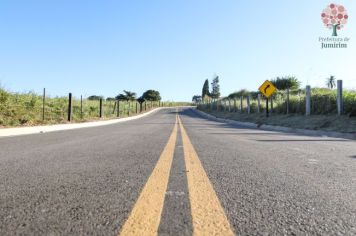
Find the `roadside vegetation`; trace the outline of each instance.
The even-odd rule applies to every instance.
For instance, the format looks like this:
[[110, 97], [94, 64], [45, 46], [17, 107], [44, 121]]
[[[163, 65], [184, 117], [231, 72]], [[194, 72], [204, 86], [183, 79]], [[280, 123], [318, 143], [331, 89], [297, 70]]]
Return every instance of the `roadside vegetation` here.
[[[266, 101], [258, 91], [250, 91], [243, 89], [232, 93], [224, 97], [214, 98], [210, 96], [206, 81], [204, 82], [202, 95], [195, 95], [192, 100], [197, 105], [199, 109], [215, 115], [215, 116], [262, 124], [268, 124], [285, 126], [298, 128], [317, 129], [322, 129], [347, 132], [356, 132], [356, 91], [348, 90], [343, 90], [343, 111], [341, 116], [337, 116], [337, 99], [336, 80], [335, 75], [325, 79], [325, 88], [311, 88], [311, 116], [305, 116], [306, 112], [306, 89], [300, 87], [300, 82], [295, 76], [284, 76], [270, 80], [279, 89], [274, 93], [269, 102], [270, 114], [270, 118], [265, 118], [266, 105]], [[258, 98], [260, 95], [260, 105], [258, 105]]]
[[[43, 104], [43, 96], [32, 92], [20, 93], [16, 93], [0, 88], [0, 127], [23, 126], [29, 126], [43, 124], [47, 124], [66, 123], [68, 115], [68, 96], [55, 97], [46, 96]], [[72, 121], [77, 122], [81, 122], [102, 119], [109, 119], [119, 117], [124, 117], [133, 115], [150, 110], [150, 109], [161, 106], [170, 106], [189, 105], [188, 103], [166, 102], [161, 102], [161, 97], [159, 92], [155, 90], [148, 90], [139, 97], [133, 92], [125, 90], [115, 97], [109, 97], [105, 99], [103, 96], [93, 95], [86, 98], [73, 97], [72, 102]], [[102, 118], [99, 117], [100, 111], [100, 99], [102, 99]], [[119, 105], [119, 113], [118, 110], [118, 103]]]

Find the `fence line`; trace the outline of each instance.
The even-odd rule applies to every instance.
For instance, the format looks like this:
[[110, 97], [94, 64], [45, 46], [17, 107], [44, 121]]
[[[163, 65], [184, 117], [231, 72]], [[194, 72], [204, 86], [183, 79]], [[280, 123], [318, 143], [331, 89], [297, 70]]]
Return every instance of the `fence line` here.
[[[324, 114], [336, 114], [340, 115], [347, 114], [356, 114], [356, 91], [344, 91], [342, 87], [342, 80], [337, 80], [337, 89], [335, 90], [312, 88], [308, 85], [304, 90], [293, 90], [279, 91], [269, 99], [270, 113], [283, 114], [301, 114], [309, 116], [309, 115]], [[266, 104], [261, 101], [266, 99], [259, 93], [249, 93], [233, 98], [225, 98], [198, 104], [199, 109], [214, 111], [236, 112], [248, 114], [253, 113], [259, 113], [266, 112]], [[231, 109], [231, 100], [233, 100], [233, 109]]]
[[130, 116], [142, 113], [161, 106], [174, 106], [179, 103], [170, 102], [152, 101], [146, 101], [140, 104], [136, 100], [130, 101], [106, 100], [102, 99], [94, 100], [83, 99], [82, 94], [77, 99], [70, 92], [67, 96], [57, 97], [50, 97], [44, 87], [42, 95], [35, 94], [31, 92], [27, 93], [10, 93], [0, 89], [0, 126], [14, 126], [28, 124], [49, 124], [70, 122], [74, 121], [78, 122], [99, 119], [106, 119]]

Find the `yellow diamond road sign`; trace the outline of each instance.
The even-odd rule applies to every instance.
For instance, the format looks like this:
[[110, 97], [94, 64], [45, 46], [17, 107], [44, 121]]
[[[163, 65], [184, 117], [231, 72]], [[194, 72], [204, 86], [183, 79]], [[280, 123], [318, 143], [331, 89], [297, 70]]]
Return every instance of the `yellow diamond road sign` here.
[[259, 90], [264, 96], [268, 98], [276, 91], [276, 87], [268, 80], [266, 80], [259, 88]]

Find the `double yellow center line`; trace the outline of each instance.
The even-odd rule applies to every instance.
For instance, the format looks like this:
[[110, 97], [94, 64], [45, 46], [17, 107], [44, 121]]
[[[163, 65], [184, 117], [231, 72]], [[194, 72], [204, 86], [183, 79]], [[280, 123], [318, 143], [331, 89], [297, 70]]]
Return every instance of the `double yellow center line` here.
[[191, 212], [193, 224], [193, 235], [234, 235], [233, 231], [209, 179], [188, 136], [182, 123], [178, 115], [176, 115], [176, 119], [174, 127], [169, 139], [152, 173], [145, 185], [139, 197], [121, 231], [119, 235], [143, 235], [147, 236], [152, 235], [157, 235], [164, 203], [165, 195], [167, 189], [177, 136], [178, 124], [180, 129], [182, 138], [188, 185], [189, 197], [191, 208]]

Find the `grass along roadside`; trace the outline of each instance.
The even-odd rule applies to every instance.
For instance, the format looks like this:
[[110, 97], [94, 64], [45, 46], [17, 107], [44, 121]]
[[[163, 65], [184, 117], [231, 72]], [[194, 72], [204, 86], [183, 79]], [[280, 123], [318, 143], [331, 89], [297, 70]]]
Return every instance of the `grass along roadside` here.
[[[68, 111], [68, 97], [64, 96], [60, 97], [56, 97], [46, 96], [44, 106], [44, 117], [43, 114], [43, 98], [42, 96], [32, 92], [22, 93], [13, 93], [0, 88], [0, 128], [24, 126], [31, 126], [53, 124], [60, 124], [67, 123]], [[80, 98], [74, 96], [72, 100], [72, 122], [85, 122], [89, 121], [113, 119], [118, 117], [116, 101], [111, 101], [103, 100], [103, 111], [102, 118], [99, 117], [99, 100], [93, 100], [83, 99], [81, 104]], [[135, 115], [143, 113], [157, 107], [162, 106], [162, 103], [148, 101], [142, 104], [142, 112], [140, 112], [140, 104], [135, 101], [128, 102], [124, 101], [120, 101], [119, 117], [121, 118]], [[186, 105], [190, 103], [170, 102], [163, 102], [163, 106], [177, 106]]]
[[250, 122], [262, 125], [262, 124], [295, 128], [313, 130], [334, 131], [338, 132], [351, 133], [356, 133], [356, 117], [341, 116], [335, 115], [314, 115], [308, 116], [297, 114], [291, 114], [287, 115], [283, 114], [272, 114], [267, 119], [265, 113], [256, 113], [250, 114], [235, 112], [213, 111], [203, 109], [199, 109], [204, 112], [210, 114], [219, 118], [229, 119], [244, 122]]

